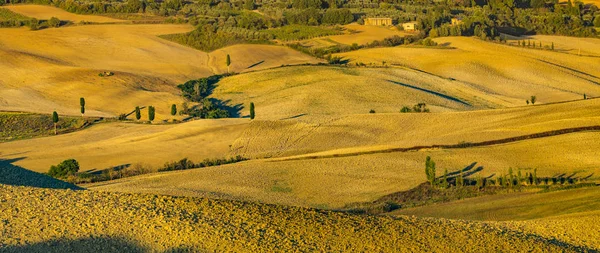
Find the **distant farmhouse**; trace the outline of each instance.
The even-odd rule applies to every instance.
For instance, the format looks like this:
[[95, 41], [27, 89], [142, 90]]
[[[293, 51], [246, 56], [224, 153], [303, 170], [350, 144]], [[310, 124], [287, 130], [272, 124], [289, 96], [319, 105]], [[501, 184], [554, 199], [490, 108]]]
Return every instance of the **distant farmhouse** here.
[[455, 17], [451, 19], [451, 25], [453, 25], [453, 26], [462, 24], [463, 20], [462, 22], [462, 18], [458, 17]]
[[417, 22], [415, 21], [411, 22], [407, 22], [402, 24], [403, 30], [406, 31], [416, 31], [417, 29]]
[[365, 25], [380, 26], [391, 26], [393, 25], [392, 20], [391, 18], [367, 18], [365, 21]]

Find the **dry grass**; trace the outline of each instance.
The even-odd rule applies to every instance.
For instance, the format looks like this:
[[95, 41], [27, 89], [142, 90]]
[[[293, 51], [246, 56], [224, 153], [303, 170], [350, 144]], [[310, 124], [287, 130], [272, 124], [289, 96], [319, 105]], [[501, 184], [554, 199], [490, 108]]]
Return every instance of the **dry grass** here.
[[71, 13], [59, 8], [49, 6], [41, 5], [10, 5], [1, 7], [2, 8], [6, 8], [12, 11], [29, 17], [34, 18], [41, 20], [48, 20], [53, 17], [57, 17], [61, 20], [66, 20], [78, 23], [79, 22], [84, 21], [98, 23], [111, 23], [126, 22], [122, 20], [99, 16], [89, 15], [83, 15], [75, 14]]
[[[114, 116], [132, 111], [135, 106], [155, 106], [158, 120], [169, 118], [170, 105], [184, 102], [175, 86], [188, 80], [225, 72], [225, 52], [232, 54], [232, 71], [244, 71], [268, 68], [285, 64], [313, 63], [318, 61], [313, 58], [303, 55], [289, 48], [259, 45], [242, 45], [226, 48], [215, 52], [211, 55], [158, 38], [157, 35], [169, 33], [180, 33], [190, 31], [193, 27], [186, 25], [93, 25], [31, 31], [25, 28], [19, 29], [2, 29], [0, 40], [0, 50], [0, 74], [4, 77], [0, 82], [0, 110], [21, 111], [49, 113], [56, 109], [60, 114], [78, 115], [78, 97], [85, 97], [87, 102], [87, 114], [93, 116]], [[109, 77], [99, 77], [98, 72], [111, 71], [116, 75]], [[265, 62], [247, 70], [250, 65], [263, 61]]]
[[228, 53], [231, 58], [231, 62], [230, 71], [238, 73], [277, 67], [284, 65], [313, 64], [319, 63], [323, 61], [283, 46], [263, 45], [255, 45], [250, 44], [246, 45], [236, 45], [223, 48], [213, 51], [209, 54], [208, 65], [214, 73], [227, 73], [226, 58]]
[[356, 31], [356, 33], [341, 35], [330, 36], [326, 37], [334, 41], [342, 44], [351, 45], [355, 43], [361, 45], [365, 44], [370, 43], [376, 40], [382, 40], [389, 37], [396, 36], [405, 36], [407, 33], [397, 30], [394, 26], [393, 28], [373, 26], [366, 26], [353, 23], [343, 26], [347, 29]]
[[588, 158], [596, 156], [599, 145], [596, 141], [599, 133], [581, 133], [482, 148], [474, 148], [454, 150], [436, 150], [402, 153], [376, 154], [337, 158], [284, 161], [251, 161], [231, 165], [179, 172], [154, 174], [120, 180], [98, 186], [91, 186], [91, 189], [130, 192], [156, 193], [174, 195], [219, 197], [258, 201], [262, 202], [336, 209], [351, 203], [373, 201], [387, 194], [410, 189], [425, 181], [423, 169], [426, 156], [431, 156], [436, 161], [439, 171], [446, 169], [453, 171], [463, 168], [477, 161], [476, 167], [483, 166], [483, 176], [502, 173], [507, 173], [508, 168], [536, 168], [539, 176], [552, 176], [556, 174], [579, 172], [581, 176], [600, 173], [598, 160]]
[[495, 195], [479, 197], [451, 202], [406, 209], [401, 209], [392, 213], [396, 215], [414, 215], [422, 217], [432, 217], [458, 219], [500, 221], [507, 221], [539, 219], [560, 216], [576, 215], [583, 212], [595, 211], [600, 208], [600, 188], [595, 187], [570, 190], [566, 190], [542, 193], [532, 192], [525, 192]]
[[536, 236], [527, 236], [486, 223], [403, 217], [397, 218], [349, 215], [308, 209], [229, 201], [192, 198], [178, 198], [150, 195], [137, 195], [84, 191], [40, 189], [0, 185], [0, 205], [3, 211], [0, 215], [1, 246], [3, 252], [53, 252], [99, 250], [106, 252], [181, 251], [281, 252], [299, 250], [410, 252], [419, 251], [442, 252], [454, 251], [467, 252], [497, 251], [516, 252], [546, 252], [551, 251], [574, 252], [586, 249]]
[[0, 155], [4, 158], [16, 159], [24, 157], [15, 164], [37, 172], [47, 172], [51, 165], [57, 164], [66, 159], [75, 158], [80, 164], [82, 172], [93, 169], [103, 169], [120, 165], [140, 163], [155, 167], [162, 166], [165, 162], [177, 160], [187, 157], [196, 161], [200, 161], [206, 158], [223, 158], [230, 150], [230, 144], [239, 137], [247, 126], [247, 120], [239, 119], [230, 119], [228, 120], [203, 120], [180, 124], [153, 126], [141, 124], [125, 123], [116, 123], [100, 124], [79, 132], [50, 137], [11, 142], [0, 144]]
[[[450, 49], [414, 48], [401, 46], [393, 48], [380, 48], [361, 50], [338, 55], [349, 59], [353, 62], [371, 63], [381, 65], [383, 60], [387, 63], [421, 70], [441, 77], [455, 79], [458, 83], [471, 88], [467, 91], [473, 99], [492, 101], [499, 106], [510, 106], [525, 105], [525, 101], [532, 95], [537, 95], [539, 103], [555, 102], [582, 98], [584, 93], [593, 97], [600, 96], [600, 67], [596, 64], [598, 57], [579, 56], [544, 50], [536, 50], [504, 45], [482, 41], [475, 38], [457, 37], [449, 37], [434, 39], [438, 43], [456, 48]], [[600, 48], [600, 44], [596, 43], [591, 39], [561, 37], [557, 44], [581, 45], [586, 50], [598, 52]], [[553, 40], [544, 36], [535, 37]]]

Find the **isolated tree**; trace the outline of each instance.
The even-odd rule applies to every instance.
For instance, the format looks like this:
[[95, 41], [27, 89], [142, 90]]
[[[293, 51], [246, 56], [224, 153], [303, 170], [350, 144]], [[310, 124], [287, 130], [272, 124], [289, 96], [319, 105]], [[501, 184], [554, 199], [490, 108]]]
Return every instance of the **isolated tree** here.
[[148, 109], [148, 118], [151, 123], [155, 118], [155, 108], [153, 106], [149, 106]]
[[532, 105], [534, 105], [537, 100], [536, 96], [531, 96], [530, 100]]
[[587, 98], [587, 96], [584, 92], [583, 97], [583, 99], [586, 100]]
[[176, 104], [172, 104], [171, 109], [171, 115], [174, 116], [177, 114], [177, 109]]
[[140, 107], [138, 106], [136, 106], [135, 111], [135, 115], [137, 121], [138, 119], [138, 122], [141, 118], [141, 114]]
[[53, 113], [53, 117], [52, 117], [54, 125], [54, 130], [56, 136], [57, 134], [57, 124], [59, 120], [59, 117], [57, 112], [55, 110]]
[[250, 118], [252, 121], [255, 117], [255, 106], [253, 102], [251, 102], [250, 105]]
[[526, 104], [529, 105], [530, 103], [530, 101], [528, 100], [526, 100]]
[[226, 57], [227, 73], [231, 72], [230, 71], [230, 69], [231, 59], [229, 54], [228, 53]]
[[431, 156], [427, 156], [426, 160], [425, 169], [426, 175], [428, 180], [432, 186], [435, 185], [435, 181], [436, 177], [435, 174], [436, 174], [435, 170], [436, 170], [435, 166], [435, 162], [429, 157]]
[[554, 43], [552, 41], [551, 45], [551, 49], [554, 50], [555, 48], [554, 47]]
[[85, 100], [82, 96], [80, 99], [80, 109], [82, 116], [83, 117], [85, 113]]

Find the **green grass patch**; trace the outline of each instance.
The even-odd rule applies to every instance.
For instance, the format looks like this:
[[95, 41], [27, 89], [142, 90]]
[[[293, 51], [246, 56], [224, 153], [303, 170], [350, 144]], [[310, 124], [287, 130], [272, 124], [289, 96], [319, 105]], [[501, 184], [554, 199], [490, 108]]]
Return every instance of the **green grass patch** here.
[[284, 41], [301, 40], [325, 36], [338, 35], [343, 33], [341, 29], [326, 27], [309, 26], [301, 25], [291, 25], [287, 26], [277, 28], [265, 30], [260, 32], [267, 34], [276, 39]]
[[[0, 112], [0, 134], [0, 142], [10, 141], [37, 137], [54, 135], [54, 126], [51, 115], [26, 113]], [[61, 116], [57, 125], [58, 134], [65, 133], [74, 131], [82, 128], [90, 124], [94, 119], [78, 117]]]
[[14, 12], [8, 9], [4, 8], [0, 8], [0, 21], [26, 21], [32, 19], [30, 18]]

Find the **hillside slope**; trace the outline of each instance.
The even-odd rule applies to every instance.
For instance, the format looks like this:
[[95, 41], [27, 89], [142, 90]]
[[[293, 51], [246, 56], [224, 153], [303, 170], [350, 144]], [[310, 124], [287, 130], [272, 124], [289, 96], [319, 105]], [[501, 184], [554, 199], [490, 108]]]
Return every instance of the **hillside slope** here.
[[575, 247], [563, 242], [508, 230], [485, 223], [403, 217], [397, 218], [350, 215], [309, 209], [219, 200], [95, 192], [40, 189], [0, 185], [0, 219], [5, 221], [0, 224], [0, 252], [52, 252], [101, 250], [107, 252], [128, 251], [132, 252], [155, 251], [197, 251], [282, 252], [293, 250], [362, 251], [406, 252], [419, 251], [441, 252], [456, 251], [466, 252], [497, 251], [520, 252], [524, 251], [539, 252], [557, 251], [568, 252], [586, 251], [586, 247]]
[[351, 60], [351, 63], [372, 63], [380, 66], [384, 60], [389, 65], [402, 66], [422, 71], [446, 78], [451, 78], [479, 92], [471, 94], [483, 100], [493, 101], [499, 105], [508, 107], [522, 105], [534, 94], [539, 103], [555, 102], [582, 98], [585, 92], [590, 98], [600, 96], [600, 69], [597, 56], [579, 56], [561, 51], [570, 52], [579, 46], [583, 47], [584, 51], [600, 52], [600, 45], [596, 39], [591, 39], [564, 37], [551, 37], [537, 36], [532, 38], [519, 38], [527, 40], [529, 39], [544, 38], [545, 45], [554, 40], [563, 48], [557, 48], [556, 52], [545, 50], [531, 49], [483, 41], [476, 38], [460, 37], [448, 37], [435, 39], [439, 44], [448, 46], [448, 49], [428, 48], [419, 48], [403, 46], [391, 48], [375, 48], [343, 53], [337, 55]]

